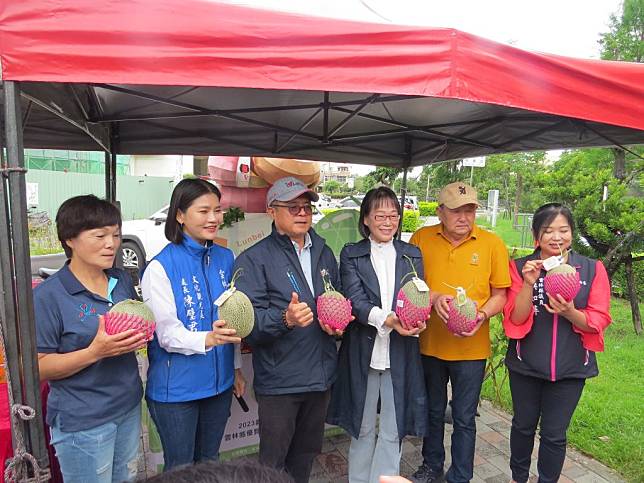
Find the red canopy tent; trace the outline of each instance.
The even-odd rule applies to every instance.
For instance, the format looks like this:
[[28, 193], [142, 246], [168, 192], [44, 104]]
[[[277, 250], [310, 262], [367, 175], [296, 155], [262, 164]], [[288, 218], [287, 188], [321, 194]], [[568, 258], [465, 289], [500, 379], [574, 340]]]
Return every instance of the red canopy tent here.
[[[642, 142], [644, 125], [644, 66], [630, 63], [583, 60], [524, 51], [452, 29], [434, 29], [351, 22], [251, 9], [203, 0], [62, 0], [54, 2], [41, 0], [4, 1], [0, 15], [0, 56], [3, 80], [21, 81], [25, 110], [32, 100], [24, 135], [25, 146], [113, 150], [120, 153], [250, 154], [403, 166], [508, 151]], [[87, 132], [90, 137], [53, 116], [66, 118]], [[118, 144], [111, 138], [111, 131], [118, 130]]]
[[[444, 160], [502, 152], [585, 146], [637, 144], [644, 141], [644, 65], [586, 60], [523, 51], [451, 29], [434, 29], [350, 22], [251, 9], [203, 0], [0, 0], [0, 57], [3, 85], [2, 98], [8, 162], [1, 162], [0, 205], [0, 275], [3, 291], [0, 308], [12, 384], [17, 401], [39, 409], [27, 236], [23, 147], [106, 150], [106, 192], [109, 199], [115, 198], [115, 153], [162, 154], [229, 154], [328, 160], [406, 167]], [[40, 417], [14, 428], [26, 437], [28, 448], [46, 465]]]

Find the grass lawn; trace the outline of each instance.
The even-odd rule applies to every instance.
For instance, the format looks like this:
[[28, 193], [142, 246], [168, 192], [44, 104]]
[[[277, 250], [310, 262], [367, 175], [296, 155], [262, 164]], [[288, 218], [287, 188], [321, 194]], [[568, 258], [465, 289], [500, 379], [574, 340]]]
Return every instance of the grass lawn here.
[[[629, 481], [644, 481], [644, 400], [644, 384], [642, 380], [644, 364], [644, 341], [634, 333], [628, 301], [613, 298], [611, 308], [613, 323], [605, 333], [605, 352], [597, 354], [600, 376], [588, 380], [568, 432], [568, 441], [575, 447], [619, 472]], [[501, 390], [501, 401], [495, 401], [495, 392], [491, 380], [484, 382], [483, 397], [491, 400], [511, 412], [511, 400], [507, 379]]]
[[[493, 230], [490, 224], [485, 217], [478, 217], [476, 220], [476, 224], [492, 231], [502, 238], [509, 247], [522, 247], [521, 243], [522, 233], [521, 229], [515, 229], [512, 225], [512, 220], [509, 218], [504, 218], [498, 217], [497, 220], [496, 226]], [[526, 234], [524, 237], [524, 243], [526, 247], [532, 247], [532, 237], [530, 228], [527, 228]]]

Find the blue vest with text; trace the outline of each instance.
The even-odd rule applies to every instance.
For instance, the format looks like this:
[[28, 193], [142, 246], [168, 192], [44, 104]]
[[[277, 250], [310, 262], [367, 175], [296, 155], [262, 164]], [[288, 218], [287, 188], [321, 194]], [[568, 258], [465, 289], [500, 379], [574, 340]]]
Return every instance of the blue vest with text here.
[[[181, 244], [169, 243], [154, 259], [162, 265], [171, 283], [177, 311], [177, 317], [189, 331], [212, 331], [212, 323], [218, 319], [218, 312], [214, 302], [228, 286], [231, 279], [234, 257], [232, 251], [214, 244], [206, 247], [200, 245], [185, 235]], [[234, 349], [232, 343], [214, 347], [203, 354], [186, 355], [169, 352], [160, 347], [156, 334], [148, 347], [149, 368], [146, 389], [146, 396], [157, 402], [178, 402], [195, 400], [213, 396], [228, 390], [233, 385], [234, 375]]]

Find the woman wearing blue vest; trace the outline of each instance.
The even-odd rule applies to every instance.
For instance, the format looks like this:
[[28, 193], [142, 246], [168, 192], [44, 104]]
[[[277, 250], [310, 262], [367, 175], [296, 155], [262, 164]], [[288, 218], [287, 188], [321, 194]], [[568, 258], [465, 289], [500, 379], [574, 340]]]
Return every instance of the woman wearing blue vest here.
[[[506, 334], [510, 339], [506, 358], [514, 411], [510, 439], [511, 456], [510, 463], [513, 481], [523, 483], [528, 481], [530, 464], [537, 424], [540, 423], [540, 445], [538, 459], [539, 483], [558, 482], [566, 454], [566, 433], [573, 413], [581, 396], [586, 379], [599, 374], [595, 354], [604, 350], [603, 331], [611, 322], [609, 311], [610, 287], [606, 271], [601, 262], [587, 258], [569, 250], [573, 239], [574, 223], [570, 210], [558, 203], [549, 203], [539, 208], [534, 214], [532, 228], [537, 247], [531, 255], [510, 262], [512, 285], [508, 291], [503, 323]], [[580, 278], [580, 291], [569, 303], [560, 295], [554, 296], [544, 291], [544, 260], [563, 254], [563, 262], [576, 268]]]
[[219, 320], [215, 301], [228, 286], [232, 276], [233, 252], [213, 243], [223, 219], [220, 203], [221, 194], [218, 188], [209, 182], [198, 179], [184, 179], [176, 186], [172, 194], [165, 230], [166, 237], [170, 242], [147, 266], [141, 282], [143, 298], [154, 312], [157, 323], [155, 336], [148, 348], [149, 365], [146, 389], [146, 400], [153, 420], [159, 433], [164, 452], [165, 470], [178, 466], [216, 458], [230, 410], [233, 391], [239, 396], [244, 392], [245, 382], [240, 372], [241, 359], [234, 345], [241, 343], [233, 329], [224, 328], [225, 321]]

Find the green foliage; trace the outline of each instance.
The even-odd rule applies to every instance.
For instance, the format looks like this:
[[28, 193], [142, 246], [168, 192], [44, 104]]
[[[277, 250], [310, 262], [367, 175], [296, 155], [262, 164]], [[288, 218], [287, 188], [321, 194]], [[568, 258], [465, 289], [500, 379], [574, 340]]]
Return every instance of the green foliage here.
[[347, 187], [339, 182], [334, 180], [328, 180], [322, 187], [322, 191], [325, 193], [332, 194], [341, 191], [341, 190], [346, 191]]
[[[614, 298], [611, 305], [612, 325], [605, 331], [605, 352], [597, 354], [600, 376], [588, 379], [582, 397], [574, 414], [568, 434], [569, 443], [621, 473], [629, 481], [644, 481], [644, 468], [641, 463], [644, 438], [641, 423], [644, 418], [644, 405], [640, 404], [644, 397], [644, 386], [641, 382], [641, 362], [644, 358], [644, 346], [638, 336], [633, 332], [628, 302]], [[504, 377], [505, 368], [499, 367], [496, 372], [496, 387], [492, 376], [488, 377], [483, 386], [482, 396], [509, 411], [513, 410], [508, 381]], [[494, 345], [500, 328], [498, 322], [492, 321], [491, 326], [491, 339]], [[505, 349], [501, 341], [493, 351], [493, 361]]]
[[332, 213], [339, 210], [339, 208], [324, 208], [320, 210], [321, 213], [326, 216], [327, 214]]
[[[644, 161], [628, 154], [626, 167], [627, 179], [623, 181], [614, 178], [612, 173], [614, 160], [612, 151], [606, 149], [594, 148], [565, 152], [548, 172], [543, 174], [542, 192], [547, 200], [556, 200], [572, 208], [579, 232], [590, 242], [598, 256], [604, 256], [610, 248], [616, 246], [627, 233], [633, 231], [642, 232], [641, 221], [644, 217], [644, 199], [641, 192], [643, 178]], [[632, 247], [632, 251], [644, 251], [644, 233], [640, 233]], [[608, 187], [608, 196], [605, 202], [602, 201], [604, 186]], [[644, 153], [644, 148], [634, 148], [637, 152]]]
[[400, 168], [377, 167], [374, 171], [371, 172], [363, 178], [363, 187], [365, 192], [379, 184], [383, 184], [390, 187], [393, 185], [394, 181], [402, 171]]
[[429, 216], [436, 216], [436, 210], [438, 206], [437, 202], [420, 201], [418, 204], [419, 208], [420, 216], [426, 217]]
[[403, 212], [402, 229], [403, 232], [415, 232], [419, 228], [420, 222], [420, 216], [419, 211], [413, 210], [406, 210]]
[[642, 57], [644, 54], [644, 0], [624, 0], [623, 7], [621, 15], [612, 14], [610, 17], [610, 32], [602, 34], [599, 42], [601, 46], [601, 58], [605, 60], [617, 60], [635, 62], [642, 62]]
[[[623, 298], [628, 298], [628, 294], [625, 267], [621, 266], [613, 275], [611, 282], [612, 293]], [[641, 261], [633, 263], [633, 273], [635, 284], [635, 291], [639, 301], [644, 300], [644, 261]]]
[[231, 207], [224, 213], [223, 222], [221, 227], [229, 227], [233, 225], [233, 224], [237, 222], [245, 219], [245, 215], [242, 209], [238, 207]]

